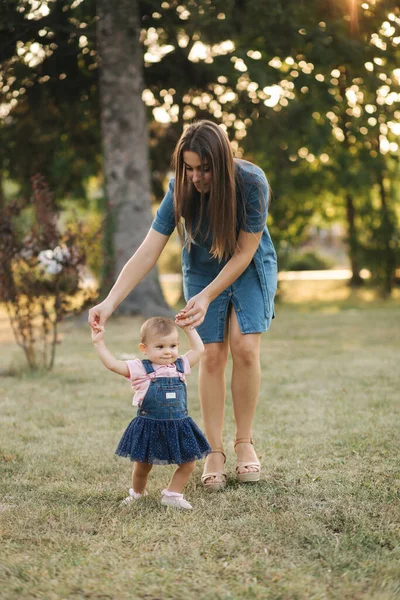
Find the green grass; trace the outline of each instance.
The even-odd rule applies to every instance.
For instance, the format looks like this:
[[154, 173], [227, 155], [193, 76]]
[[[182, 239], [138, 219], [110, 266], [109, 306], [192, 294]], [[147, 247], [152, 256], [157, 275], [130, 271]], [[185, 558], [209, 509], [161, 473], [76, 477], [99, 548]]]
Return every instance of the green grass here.
[[[64, 325], [64, 341], [58, 349], [54, 372], [31, 375], [25, 371], [23, 360], [12, 342], [3, 314], [0, 329], [3, 339], [0, 354], [1, 365], [19, 375], [0, 377], [1, 424], [0, 429], [1, 490], [0, 507], [1, 548], [0, 598], [10, 600], [25, 598], [67, 599], [220, 600], [374, 599], [381, 600], [400, 598], [399, 354], [400, 310], [398, 303], [345, 304], [279, 305], [271, 331], [262, 337], [262, 388], [254, 432], [255, 443], [263, 465], [262, 482], [242, 487], [234, 480], [233, 419], [230, 397], [227, 404], [225, 433], [229, 478], [226, 492], [208, 495], [199, 484], [202, 465], [198, 465], [185, 493], [195, 511], [182, 514], [160, 506], [160, 491], [169, 480], [173, 467], [155, 467], [151, 473], [148, 498], [137, 506], [119, 507], [130, 483], [131, 463], [113, 455], [121, 434], [133, 414], [129, 384], [104, 369], [92, 350], [87, 324], [74, 321]], [[106, 329], [110, 347], [116, 354], [135, 354], [140, 320], [123, 318], [111, 321]], [[188, 379], [191, 415], [201, 424], [196, 388], [196, 374]]]

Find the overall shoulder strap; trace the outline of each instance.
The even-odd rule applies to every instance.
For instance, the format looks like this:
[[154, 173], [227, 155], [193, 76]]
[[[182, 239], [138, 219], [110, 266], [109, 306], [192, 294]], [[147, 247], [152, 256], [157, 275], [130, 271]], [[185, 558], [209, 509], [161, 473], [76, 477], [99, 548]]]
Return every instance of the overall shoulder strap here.
[[183, 373], [184, 373], [184, 363], [182, 358], [177, 358], [176, 362], [175, 360], [175, 365], [177, 369], [178, 372]]
[[152, 366], [151, 361], [147, 360], [149, 359], [146, 359], [142, 360], [143, 367], [144, 367], [147, 374], [150, 374], [155, 372], [153, 367]]

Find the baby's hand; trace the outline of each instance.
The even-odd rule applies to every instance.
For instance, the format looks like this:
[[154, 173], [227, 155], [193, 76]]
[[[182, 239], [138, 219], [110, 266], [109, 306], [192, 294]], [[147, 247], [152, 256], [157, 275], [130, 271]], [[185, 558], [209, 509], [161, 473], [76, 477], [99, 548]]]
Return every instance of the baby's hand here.
[[104, 338], [104, 328], [102, 327], [92, 327], [91, 330], [91, 334], [92, 342], [95, 343], [102, 341]]
[[175, 323], [178, 325], [180, 325], [184, 319], [185, 318], [185, 314], [184, 311], [181, 311], [175, 315]]
[[194, 318], [192, 315], [187, 317], [186, 310], [181, 310], [175, 317], [175, 324], [179, 327], [184, 330], [194, 329], [192, 322]]
[[184, 330], [188, 328], [190, 324], [186, 322], [186, 317], [184, 311], [180, 311], [175, 317], [175, 325]]

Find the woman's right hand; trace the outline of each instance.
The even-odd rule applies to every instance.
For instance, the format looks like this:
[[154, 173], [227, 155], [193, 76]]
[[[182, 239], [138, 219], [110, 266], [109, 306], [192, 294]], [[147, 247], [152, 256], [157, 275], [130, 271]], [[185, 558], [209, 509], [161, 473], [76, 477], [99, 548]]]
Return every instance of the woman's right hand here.
[[100, 330], [104, 330], [104, 326], [107, 320], [114, 310], [114, 308], [110, 302], [107, 299], [102, 302], [89, 310], [88, 321], [91, 328], [98, 331]]
[[175, 323], [182, 328], [189, 326], [192, 330], [202, 324], [206, 315], [210, 302], [204, 290], [190, 299], [186, 305], [175, 317]]

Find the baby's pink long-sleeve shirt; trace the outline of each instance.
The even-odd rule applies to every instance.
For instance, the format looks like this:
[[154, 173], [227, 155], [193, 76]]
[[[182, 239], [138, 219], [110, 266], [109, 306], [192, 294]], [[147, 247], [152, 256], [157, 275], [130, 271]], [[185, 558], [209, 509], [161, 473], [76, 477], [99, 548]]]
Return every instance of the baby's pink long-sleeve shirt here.
[[186, 354], [178, 358], [183, 358], [184, 373], [179, 373], [175, 365], [176, 364], [164, 365], [160, 365], [153, 363], [151, 363], [155, 373], [147, 374], [145, 369], [140, 359], [135, 359], [126, 361], [130, 374], [127, 378], [131, 383], [132, 387], [135, 391], [132, 402], [133, 406], [141, 406], [151, 381], [155, 377], [178, 377], [186, 384], [186, 379], [185, 375], [190, 374], [191, 368]]

